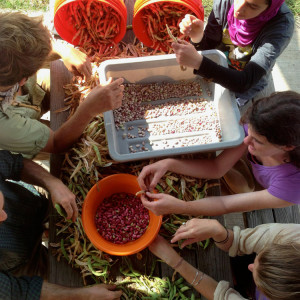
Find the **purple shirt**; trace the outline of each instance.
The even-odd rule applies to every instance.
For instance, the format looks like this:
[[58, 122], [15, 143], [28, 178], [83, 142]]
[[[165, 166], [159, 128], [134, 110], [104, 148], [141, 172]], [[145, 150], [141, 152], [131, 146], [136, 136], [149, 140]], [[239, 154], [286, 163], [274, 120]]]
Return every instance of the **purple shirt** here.
[[255, 297], [256, 300], [269, 300], [269, 298], [268, 298], [256, 288]]
[[[253, 162], [248, 152], [248, 158], [251, 163], [252, 167], [253, 174], [256, 180], [272, 195], [280, 199], [296, 204], [300, 204], [300, 169], [291, 163], [285, 163], [280, 165], [274, 166], [266, 166]], [[248, 126], [244, 125], [245, 134], [248, 135]]]

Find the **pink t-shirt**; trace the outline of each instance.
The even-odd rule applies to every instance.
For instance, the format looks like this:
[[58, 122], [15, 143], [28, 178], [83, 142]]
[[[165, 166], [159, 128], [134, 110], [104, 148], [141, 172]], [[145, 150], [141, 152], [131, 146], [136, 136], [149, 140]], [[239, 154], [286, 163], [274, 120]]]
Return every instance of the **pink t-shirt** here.
[[[252, 166], [253, 174], [257, 181], [262, 186], [272, 195], [283, 200], [296, 204], [300, 204], [300, 169], [291, 163], [286, 163], [276, 166], [265, 166], [255, 162], [251, 158], [250, 154], [248, 152], [248, 159]], [[248, 126], [244, 125], [245, 134], [248, 135]]]

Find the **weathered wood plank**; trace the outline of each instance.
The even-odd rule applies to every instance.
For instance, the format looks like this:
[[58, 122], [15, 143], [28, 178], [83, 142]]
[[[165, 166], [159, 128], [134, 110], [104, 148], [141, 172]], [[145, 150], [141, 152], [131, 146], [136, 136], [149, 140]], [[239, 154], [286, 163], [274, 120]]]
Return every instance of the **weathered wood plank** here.
[[273, 210], [274, 218], [276, 223], [294, 223], [299, 224], [300, 222], [300, 217], [298, 205], [296, 205], [292, 206], [283, 208], [275, 209]]
[[[51, 63], [50, 70], [50, 85], [51, 89], [50, 96], [50, 126], [53, 131], [57, 130], [67, 118], [68, 112], [56, 113], [54, 112], [58, 109], [64, 107], [64, 101], [65, 95], [63, 86], [71, 81], [72, 76], [70, 72], [67, 70], [62, 61], [58, 60]], [[59, 263], [57, 260], [51, 253], [51, 248], [50, 246], [49, 257], [49, 271], [48, 278], [49, 282], [61, 284], [67, 286], [79, 286], [84, 285], [81, 276], [78, 271], [77, 273], [63, 258]], [[55, 154], [56, 155], [51, 155], [50, 162], [50, 171], [54, 176], [59, 177], [61, 165], [63, 160], [63, 156]], [[55, 225], [57, 221], [57, 216], [53, 208], [49, 220], [50, 231], [49, 234], [49, 239], [50, 243], [55, 242], [61, 242], [56, 236]]]
[[246, 217], [246, 222], [245, 226], [248, 227], [252, 228], [258, 225], [268, 223], [273, 223], [275, 222], [273, 213], [272, 209], [262, 209], [264, 210], [253, 211], [245, 213]]

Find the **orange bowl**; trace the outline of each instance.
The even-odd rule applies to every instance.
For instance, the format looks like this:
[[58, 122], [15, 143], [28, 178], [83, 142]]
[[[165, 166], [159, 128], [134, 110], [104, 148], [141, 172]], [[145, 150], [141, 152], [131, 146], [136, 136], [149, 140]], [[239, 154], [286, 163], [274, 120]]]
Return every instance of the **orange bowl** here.
[[97, 209], [101, 202], [106, 198], [116, 193], [125, 193], [136, 194], [140, 189], [136, 176], [128, 174], [114, 174], [106, 177], [95, 184], [88, 193], [84, 201], [82, 211], [82, 219], [84, 231], [94, 246], [103, 251], [112, 255], [125, 256], [134, 254], [146, 248], [154, 239], [157, 235], [160, 229], [162, 221], [162, 216], [156, 216], [150, 210], [149, 213], [150, 218], [148, 227], [142, 236], [136, 240], [123, 244], [115, 244], [106, 240], [98, 233], [95, 222], [95, 217]]

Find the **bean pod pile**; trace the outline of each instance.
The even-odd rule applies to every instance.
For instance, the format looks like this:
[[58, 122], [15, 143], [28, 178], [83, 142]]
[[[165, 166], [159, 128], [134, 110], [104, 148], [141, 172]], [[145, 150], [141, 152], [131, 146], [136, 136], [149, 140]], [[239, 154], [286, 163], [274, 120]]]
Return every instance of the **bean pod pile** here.
[[163, 1], [162, 2], [149, 4], [143, 10], [143, 14], [142, 19], [144, 23], [149, 37], [153, 42], [152, 48], [158, 48], [164, 51], [167, 51], [171, 49], [171, 44], [173, 41], [167, 33], [166, 24], [168, 25], [173, 35], [176, 37], [183, 39], [184, 35], [180, 33], [179, 28], [179, 24], [186, 14], [194, 14], [191, 10], [185, 6], [180, 4], [170, 3]]
[[70, 22], [77, 31], [73, 38], [74, 42], [85, 49], [91, 49], [101, 54], [109, 50], [109, 49], [114, 43], [114, 39], [120, 31], [119, 27], [121, 22], [120, 15], [110, 6], [100, 1], [88, 0], [79, 0], [68, 6], [70, 10], [70, 15], [71, 17]]
[[117, 193], [105, 199], [99, 206], [96, 213], [95, 220], [96, 226], [99, 233], [104, 239], [116, 244], [124, 244], [136, 240], [142, 236], [146, 230], [149, 224], [149, 212], [143, 205], [139, 197], [128, 193]]

